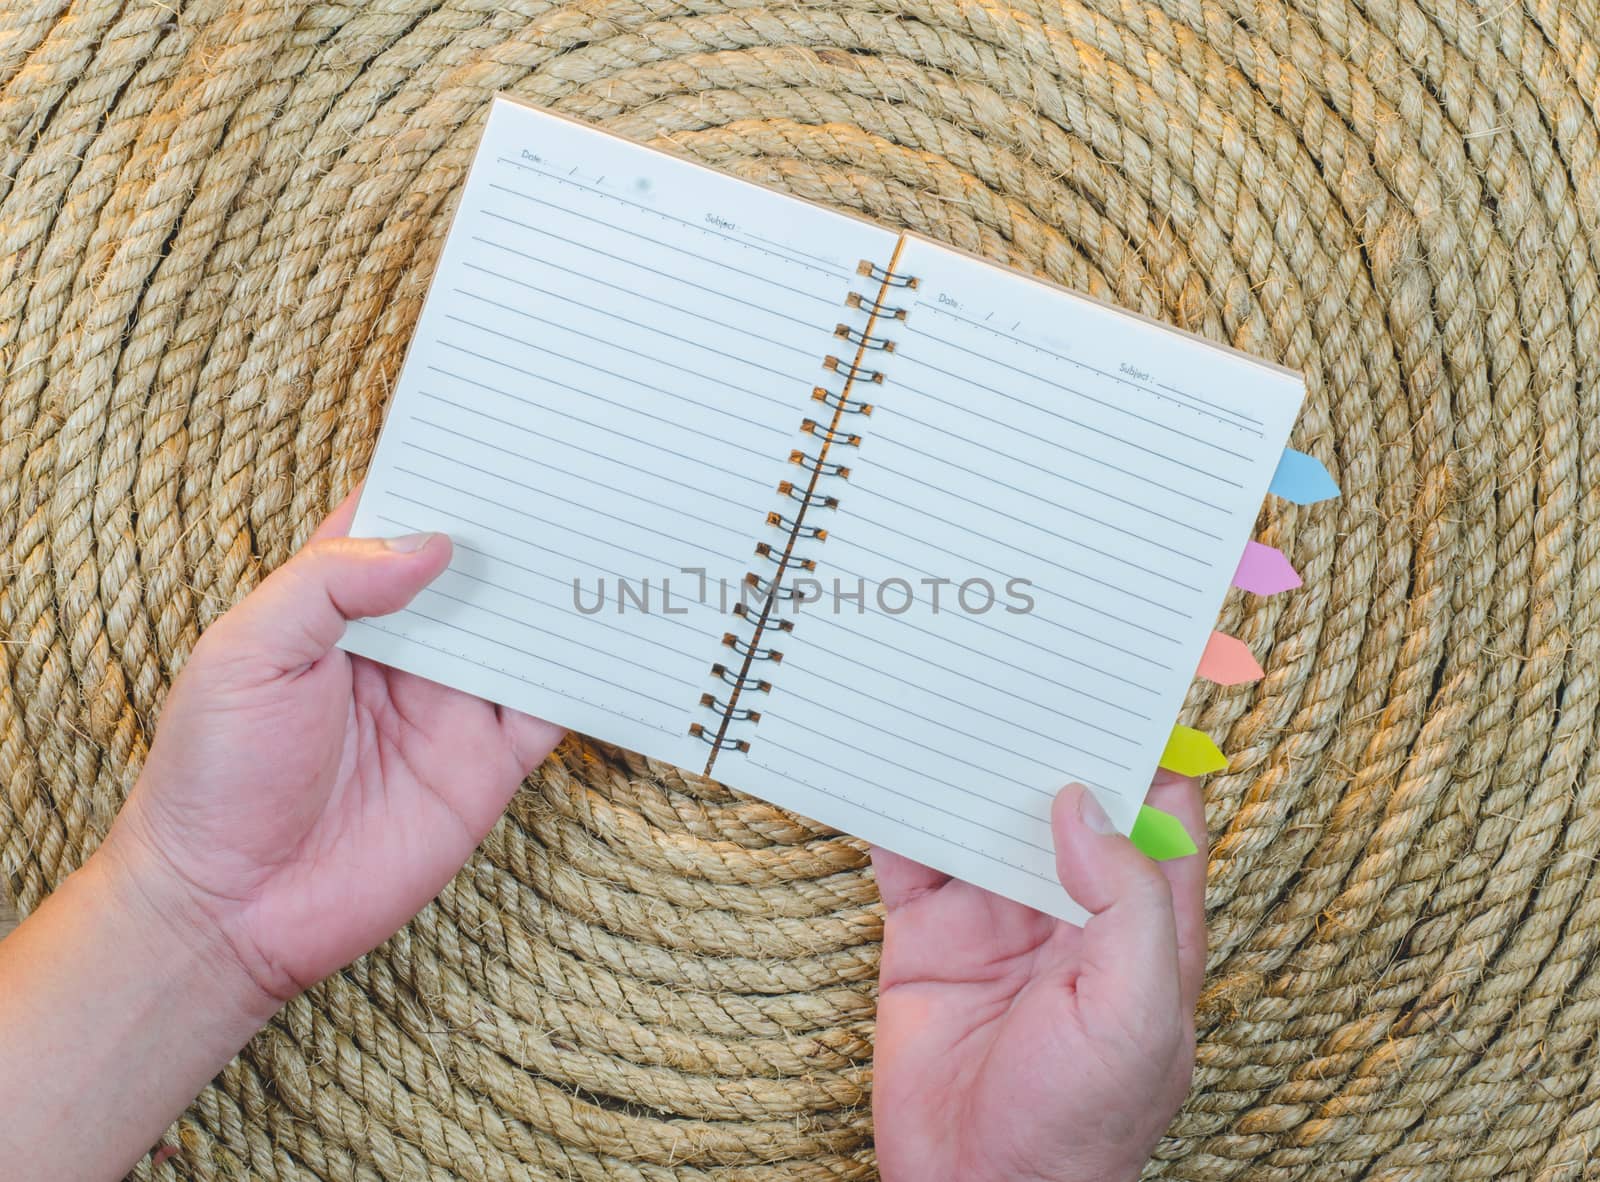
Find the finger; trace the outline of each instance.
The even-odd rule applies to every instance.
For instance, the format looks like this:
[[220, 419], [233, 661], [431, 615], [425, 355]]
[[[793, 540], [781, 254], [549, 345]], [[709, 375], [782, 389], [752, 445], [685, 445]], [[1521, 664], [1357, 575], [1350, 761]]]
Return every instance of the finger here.
[[1192, 1012], [1197, 1002], [1203, 981], [1206, 959], [1205, 892], [1208, 859], [1208, 837], [1203, 803], [1198, 780], [1163, 771], [1156, 774], [1146, 802], [1177, 817], [1196, 844], [1199, 853], [1158, 863], [1171, 889], [1175, 917], [1180, 982], [1186, 1012]]
[[876, 846], [871, 846], [871, 859], [880, 893], [887, 911], [891, 912], [916, 898], [940, 887], [949, 881], [949, 876], [915, 861]]
[[1131, 1024], [1176, 1015], [1180, 1002], [1176, 931], [1171, 890], [1159, 868], [1116, 829], [1087, 789], [1080, 785], [1070, 785], [1057, 796], [1051, 815], [1059, 878], [1069, 894], [1091, 914], [1085, 926], [1078, 989], [1081, 1003], [1099, 1003], [1109, 1016]]
[[364, 485], [364, 480], [358, 482], [344, 499], [317, 528], [308, 540], [308, 544], [322, 540], [326, 538], [347, 536], [358, 506]]
[[522, 767], [524, 777], [541, 765], [565, 736], [567, 732], [564, 727], [508, 707], [499, 707], [501, 726], [510, 743], [514, 756]]
[[228, 613], [214, 627], [219, 648], [232, 654], [235, 662], [253, 662], [267, 677], [304, 668], [328, 653], [342, 635], [349, 620], [399, 611], [447, 566], [452, 552], [449, 539], [441, 534], [418, 534], [389, 539], [325, 538], [306, 546]]

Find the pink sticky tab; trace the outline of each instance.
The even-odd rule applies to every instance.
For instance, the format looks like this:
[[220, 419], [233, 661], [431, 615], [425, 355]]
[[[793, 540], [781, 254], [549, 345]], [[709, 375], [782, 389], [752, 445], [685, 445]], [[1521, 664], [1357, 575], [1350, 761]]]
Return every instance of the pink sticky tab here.
[[1246, 545], [1233, 580], [1233, 586], [1258, 595], [1270, 595], [1302, 586], [1302, 581], [1285, 556], [1274, 548], [1250, 540]]
[[1230, 686], [1253, 682], [1262, 677], [1264, 671], [1248, 647], [1237, 638], [1214, 631], [1209, 638], [1198, 667], [1198, 676], [1219, 685]]

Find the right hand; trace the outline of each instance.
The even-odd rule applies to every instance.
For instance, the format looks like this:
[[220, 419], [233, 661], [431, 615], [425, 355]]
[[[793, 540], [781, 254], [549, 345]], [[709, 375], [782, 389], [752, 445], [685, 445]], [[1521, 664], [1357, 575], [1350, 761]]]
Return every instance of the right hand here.
[[1196, 782], [1159, 772], [1148, 802], [1178, 816], [1202, 853], [1157, 865], [1116, 832], [1085, 789], [1071, 785], [1058, 796], [1052, 816], [1059, 875], [1069, 894], [1093, 914], [1083, 928], [1068, 924], [886, 852], [874, 850], [873, 859], [887, 914], [881, 969], [874, 1088], [875, 1139], [882, 1182], [1134, 1182], [1189, 1090], [1195, 1053], [1194, 1013], [1205, 963], [1204, 899], [1206, 831]]

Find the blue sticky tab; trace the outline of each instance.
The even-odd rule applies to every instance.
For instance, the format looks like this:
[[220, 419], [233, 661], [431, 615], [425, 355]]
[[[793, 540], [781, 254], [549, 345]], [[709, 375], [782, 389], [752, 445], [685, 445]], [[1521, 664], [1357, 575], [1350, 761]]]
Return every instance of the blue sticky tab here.
[[1294, 503], [1304, 505], [1339, 496], [1340, 489], [1322, 463], [1308, 454], [1292, 449], [1285, 449], [1269, 487], [1269, 492]]

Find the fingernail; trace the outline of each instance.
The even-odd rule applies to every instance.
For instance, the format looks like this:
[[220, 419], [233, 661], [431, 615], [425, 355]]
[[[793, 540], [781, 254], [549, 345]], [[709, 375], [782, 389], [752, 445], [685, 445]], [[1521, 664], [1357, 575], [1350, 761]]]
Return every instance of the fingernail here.
[[427, 545], [438, 534], [431, 532], [418, 532], [384, 539], [386, 547], [393, 551], [403, 553], [412, 553], [418, 551]]
[[1085, 787], [1081, 791], [1079, 802], [1079, 817], [1087, 829], [1096, 834], [1107, 835], [1115, 833], [1115, 827], [1109, 816], [1098, 802], [1092, 791]]

